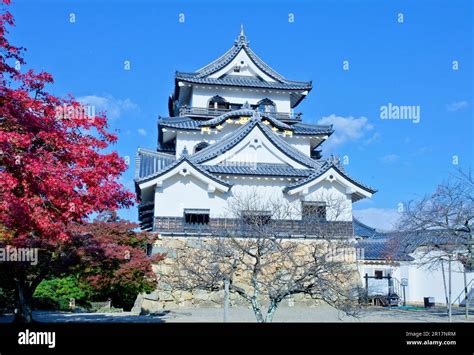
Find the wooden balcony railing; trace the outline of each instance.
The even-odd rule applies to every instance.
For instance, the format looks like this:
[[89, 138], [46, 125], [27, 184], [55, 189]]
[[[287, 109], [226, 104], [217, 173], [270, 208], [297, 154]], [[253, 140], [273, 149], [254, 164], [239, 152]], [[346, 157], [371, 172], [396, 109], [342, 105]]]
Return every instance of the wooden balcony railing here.
[[[210, 108], [192, 107], [188, 107], [184, 106], [180, 108], [179, 113], [180, 116], [193, 116], [210, 117], [214, 117], [219, 116], [225, 113], [232, 111], [232, 109], [220, 109]], [[286, 112], [263, 112], [269, 114], [270, 114], [274, 117], [280, 120], [287, 121], [301, 121], [302, 113], [294, 113], [294, 114]]]
[[183, 217], [154, 217], [153, 231], [154, 231], [166, 236], [212, 236], [257, 237], [262, 234], [286, 238], [312, 238], [317, 239], [340, 238], [347, 238], [353, 236], [353, 229], [352, 222], [348, 221], [329, 221], [309, 223], [303, 220], [270, 220], [266, 232], [261, 228], [256, 229], [255, 227], [246, 223], [242, 219], [222, 218], [211, 218], [208, 224], [186, 224]]

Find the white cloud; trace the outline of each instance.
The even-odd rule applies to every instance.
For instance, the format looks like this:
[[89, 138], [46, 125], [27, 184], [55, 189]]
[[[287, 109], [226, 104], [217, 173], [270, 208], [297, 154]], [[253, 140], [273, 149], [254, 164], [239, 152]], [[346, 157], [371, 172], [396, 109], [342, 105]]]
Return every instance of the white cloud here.
[[469, 105], [468, 101], [463, 100], [463, 101], [452, 102], [452, 103], [446, 105], [447, 110], [452, 112], [460, 110], [468, 107]]
[[382, 135], [378, 132], [375, 132], [372, 136], [365, 141], [365, 144], [370, 144], [375, 141], [379, 139], [381, 136]]
[[397, 223], [400, 217], [400, 213], [395, 209], [370, 208], [366, 208], [368, 209], [353, 210], [353, 215], [363, 223], [378, 230], [383, 231], [388, 231], [393, 230]]
[[93, 106], [96, 113], [103, 111], [105, 111], [109, 119], [116, 119], [120, 117], [124, 112], [127, 112], [138, 109], [138, 105], [132, 102], [129, 98], [123, 99], [117, 99], [110, 95], [104, 96], [89, 95], [87, 96], [78, 97], [77, 101], [85, 105]]
[[383, 156], [381, 159], [382, 162], [387, 163], [392, 163], [398, 160], [399, 159], [399, 155], [395, 154], [390, 154]]
[[373, 127], [368, 121], [366, 117], [353, 118], [352, 116], [344, 117], [333, 115], [322, 117], [317, 124], [326, 125], [332, 124], [335, 132], [330, 136], [326, 142], [325, 151], [331, 150], [348, 142], [357, 140], [363, 137], [367, 131], [371, 131]]
[[418, 155], [424, 155], [422, 154], [430, 153], [432, 150], [432, 148], [428, 146], [423, 146], [417, 150], [416, 153]]
[[147, 134], [146, 130], [142, 128], [141, 128], [137, 130], [138, 133], [143, 136], [146, 136]]

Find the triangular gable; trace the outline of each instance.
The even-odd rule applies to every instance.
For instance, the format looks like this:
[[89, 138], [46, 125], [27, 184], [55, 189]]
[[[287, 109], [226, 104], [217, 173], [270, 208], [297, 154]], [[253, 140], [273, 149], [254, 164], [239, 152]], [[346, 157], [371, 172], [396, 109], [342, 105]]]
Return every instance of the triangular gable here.
[[[247, 52], [246, 47], [242, 46], [235, 56], [225, 65], [225, 66], [213, 73], [205, 77], [214, 78], [220, 78], [228, 75], [242, 77], [253, 78], [257, 78], [263, 80], [267, 82], [276, 82], [276, 80], [260, 69]], [[238, 72], [234, 71], [235, 66], [239, 68]]]
[[332, 183], [338, 183], [344, 187], [346, 194], [351, 194], [354, 202], [363, 198], [370, 198], [376, 191], [357, 182], [345, 174], [334, 165], [331, 164], [307, 178], [287, 187], [285, 190], [289, 195], [302, 194], [307, 194], [309, 189], [313, 186], [317, 185], [326, 180]]
[[242, 140], [233, 147], [224, 153], [206, 162], [206, 165], [223, 165], [244, 164], [253, 165], [258, 163], [275, 164], [285, 164], [297, 169], [307, 169], [308, 167], [302, 164], [293, 158], [290, 157], [282, 151], [270, 140], [267, 137], [259, 127], [260, 126], [256, 125]]
[[231, 185], [224, 181], [210, 174], [206, 171], [193, 163], [186, 158], [182, 158], [182, 159], [171, 165], [157, 174], [150, 176], [145, 179], [136, 179], [140, 189], [144, 189], [153, 186], [161, 187], [164, 181], [174, 176], [180, 176], [185, 177], [190, 175], [208, 185], [208, 192], [213, 192], [217, 190], [222, 192], [226, 192], [230, 189]]
[[[284, 163], [296, 168], [315, 168], [320, 169], [321, 163], [312, 159], [289, 144], [285, 140], [281, 138], [261, 121], [261, 117], [253, 116], [250, 120], [241, 127], [228, 135], [220, 141], [206, 148], [192, 156], [190, 159], [199, 164], [205, 163], [208, 165], [215, 165], [223, 162], [225, 159], [233, 156], [245, 147], [249, 146], [252, 142], [257, 146], [253, 149], [258, 149], [262, 146], [271, 151], [281, 161], [277, 163]], [[251, 141], [257, 139], [257, 142]]]

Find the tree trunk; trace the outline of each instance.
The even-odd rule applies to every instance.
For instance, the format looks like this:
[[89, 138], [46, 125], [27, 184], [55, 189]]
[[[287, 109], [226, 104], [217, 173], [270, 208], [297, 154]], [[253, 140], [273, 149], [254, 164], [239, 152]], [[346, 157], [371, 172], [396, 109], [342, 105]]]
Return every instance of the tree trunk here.
[[16, 284], [16, 298], [17, 307], [14, 318], [14, 323], [33, 323], [31, 304], [32, 298], [32, 292], [25, 286], [23, 281], [18, 281]]
[[257, 320], [257, 322], [261, 323], [265, 322], [265, 320], [262, 314], [262, 312], [259, 303], [257, 299], [257, 296], [253, 295], [255, 296], [252, 296], [252, 307]]
[[448, 310], [449, 322], [452, 322], [452, 257], [450, 254], [449, 259], [449, 266], [448, 264], [449, 270], [449, 275], [448, 273], [449, 281], [449, 291], [448, 295], [449, 303]]
[[441, 264], [443, 280], [444, 291], [445, 295], [446, 307], [447, 314], [449, 315], [449, 309], [448, 304], [449, 306], [448, 294], [446, 282], [446, 278], [444, 264], [444, 260], [441, 260]]
[[266, 317], [265, 322], [272, 322], [273, 318], [274, 315], [277, 310], [278, 306], [278, 303], [272, 300], [269, 308], [267, 312], [267, 316]]
[[467, 267], [465, 265], [464, 267], [463, 274], [464, 278], [464, 282], [465, 300], [465, 318], [468, 319], [469, 315], [469, 295], [467, 282], [467, 278], [466, 271]]
[[230, 280], [226, 279], [224, 281], [224, 322], [228, 322], [229, 303], [229, 281]]

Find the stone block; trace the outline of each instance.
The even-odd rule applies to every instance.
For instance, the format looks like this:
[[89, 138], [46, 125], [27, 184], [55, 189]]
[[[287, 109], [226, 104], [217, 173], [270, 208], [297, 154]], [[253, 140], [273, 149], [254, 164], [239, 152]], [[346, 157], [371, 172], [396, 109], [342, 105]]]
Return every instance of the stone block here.
[[172, 293], [167, 291], [162, 291], [158, 292], [158, 300], [163, 301], [174, 301], [174, 299]]
[[155, 301], [159, 299], [159, 294], [156, 290], [148, 294], [144, 294], [143, 297], [143, 298], [147, 300], [151, 300]]
[[193, 307], [193, 303], [192, 300], [187, 300], [180, 302], [179, 306], [183, 308], [191, 308]]
[[203, 248], [204, 243], [203, 243], [202, 239], [188, 239], [186, 242], [186, 247], [192, 248], [199, 249]]
[[198, 300], [202, 301], [206, 301], [209, 300], [210, 294], [208, 291], [202, 290], [194, 290], [193, 293], [193, 298], [198, 301]]
[[141, 310], [140, 314], [154, 314], [163, 312], [164, 306], [164, 302], [157, 301], [153, 301], [144, 299], [141, 306]]
[[223, 304], [224, 302], [224, 291], [219, 291], [215, 292], [212, 292], [210, 295], [210, 300], [216, 303]]

